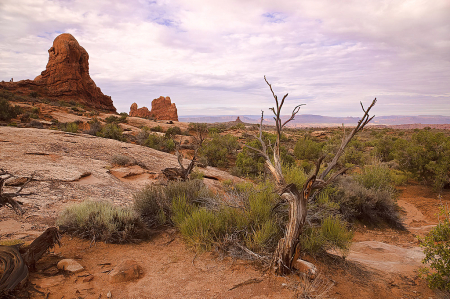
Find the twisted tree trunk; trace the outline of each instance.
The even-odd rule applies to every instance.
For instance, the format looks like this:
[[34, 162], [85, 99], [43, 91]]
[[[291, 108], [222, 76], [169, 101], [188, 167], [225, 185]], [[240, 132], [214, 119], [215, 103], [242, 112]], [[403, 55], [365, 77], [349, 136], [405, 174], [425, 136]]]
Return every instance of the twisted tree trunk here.
[[282, 164], [280, 154], [280, 139], [282, 130], [288, 122], [294, 119], [299, 110], [302, 105], [298, 105], [293, 109], [291, 117], [283, 123], [281, 120], [281, 109], [288, 94], [284, 95], [280, 103], [274, 93], [271, 84], [264, 78], [271, 91], [276, 103], [276, 107], [270, 108], [275, 116], [274, 118], [276, 126], [277, 136], [276, 142], [273, 148], [273, 160], [271, 160], [267, 153], [267, 146], [263, 140], [262, 135], [263, 112], [261, 118], [259, 135], [257, 138], [262, 146], [262, 150], [247, 145], [247, 147], [257, 152], [265, 158], [265, 163], [275, 179], [275, 183], [280, 195], [281, 199], [289, 204], [289, 219], [284, 237], [279, 240], [277, 247], [272, 260], [271, 266], [274, 272], [279, 275], [283, 275], [292, 271], [293, 262], [297, 260], [300, 255], [301, 249], [299, 245], [299, 239], [303, 229], [307, 214], [307, 205], [309, 197], [314, 190], [318, 192], [330, 183], [339, 175], [348, 169], [342, 169], [337, 171], [328, 178], [327, 177], [337, 164], [338, 161], [344, 152], [345, 148], [354, 136], [366, 126], [374, 117], [369, 117], [369, 112], [376, 102], [375, 98], [372, 103], [366, 111], [361, 103], [364, 114], [350, 134], [346, 136], [344, 130], [344, 136], [340, 146], [333, 159], [325, 170], [319, 176], [320, 165], [325, 157], [321, 157], [316, 164], [315, 172], [307, 181], [300, 192], [294, 184], [286, 185], [282, 170]]

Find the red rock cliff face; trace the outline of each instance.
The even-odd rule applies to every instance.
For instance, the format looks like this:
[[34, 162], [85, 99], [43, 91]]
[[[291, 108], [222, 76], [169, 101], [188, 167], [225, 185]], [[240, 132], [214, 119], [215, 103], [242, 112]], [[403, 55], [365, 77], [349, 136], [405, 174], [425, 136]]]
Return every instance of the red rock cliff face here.
[[49, 50], [49, 60], [46, 67], [46, 70], [42, 72], [40, 76], [36, 77], [34, 81], [39, 84], [47, 86], [48, 92], [48, 96], [61, 98], [67, 100], [73, 100], [97, 108], [116, 112], [116, 110], [110, 97], [103, 94], [90, 77], [89, 72], [89, 56], [85, 49], [81, 47], [75, 38], [71, 34], [65, 33], [60, 35], [54, 40], [53, 45]]
[[167, 120], [178, 121], [177, 109], [175, 103], [171, 103], [170, 97], [166, 97], [160, 96], [159, 98], [155, 99], [151, 102], [152, 108], [150, 112], [147, 107], [138, 108], [137, 104], [133, 103], [130, 108], [130, 116], [142, 117], [144, 118], [148, 117], [152, 117], [158, 120]]

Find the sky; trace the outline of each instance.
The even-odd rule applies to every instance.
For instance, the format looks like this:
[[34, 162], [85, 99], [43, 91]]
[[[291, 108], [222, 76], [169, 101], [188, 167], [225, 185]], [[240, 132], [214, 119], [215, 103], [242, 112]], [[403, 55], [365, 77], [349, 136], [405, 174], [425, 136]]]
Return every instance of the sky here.
[[166, 0], [162, 1], [128, 0], [0, 0], [0, 81], [33, 79], [44, 70], [48, 60], [48, 51], [57, 35], [70, 32], [88, 52], [91, 77], [104, 94], [111, 96], [117, 112], [129, 112], [130, 105], [135, 102], [140, 106], [151, 107], [151, 101], [160, 96], [169, 96], [177, 107], [179, 116], [200, 115], [256, 115], [274, 105], [274, 99], [264, 79], [265, 75], [279, 98], [288, 93], [282, 114], [289, 114], [296, 105], [305, 104], [299, 113], [331, 116], [362, 116], [360, 101], [367, 106], [376, 97], [378, 101], [372, 112], [377, 115], [439, 115], [450, 116], [450, 0], [220, 0]]

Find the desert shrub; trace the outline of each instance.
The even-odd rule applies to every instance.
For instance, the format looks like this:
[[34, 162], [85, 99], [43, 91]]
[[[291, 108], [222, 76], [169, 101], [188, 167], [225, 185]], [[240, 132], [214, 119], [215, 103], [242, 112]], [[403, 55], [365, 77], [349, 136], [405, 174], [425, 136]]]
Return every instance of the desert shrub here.
[[307, 160], [316, 160], [323, 154], [322, 149], [323, 151], [323, 143], [314, 141], [307, 137], [306, 136], [305, 138], [298, 140], [294, 148], [294, 155], [300, 160], [306, 159]]
[[40, 122], [36, 120], [33, 120], [28, 124], [32, 127], [41, 129], [43, 128], [43, 124]]
[[214, 134], [211, 140], [209, 140], [203, 144], [199, 151], [200, 155], [207, 159], [208, 165], [213, 166], [220, 166], [222, 167], [227, 165], [229, 160], [229, 155], [234, 155], [239, 147], [238, 143], [237, 138], [229, 134], [225, 135]]
[[90, 135], [97, 136], [97, 133], [101, 132], [102, 128], [102, 124], [101, 123], [97, 118], [93, 118], [92, 120], [88, 121], [89, 127], [89, 131], [88, 129], [85, 133], [89, 134]]
[[106, 118], [105, 121], [107, 123], [126, 123], [127, 121], [126, 119], [128, 115], [125, 113], [126, 114], [121, 113], [119, 117], [112, 115]]
[[376, 163], [376, 164], [363, 167], [361, 174], [358, 174], [354, 176], [357, 182], [358, 182], [363, 186], [368, 189], [385, 190], [393, 194], [395, 190], [392, 185], [391, 170], [386, 166], [380, 163]]
[[40, 108], [36, 107], [34, 107], [31, 109], [31, 113], [34, 114], [39, 114], [40, 112]]
[[392, 137], [388, 136], [384, 136], [381, 138], [376, 140], [376, 143], [374, 149], [374, 154], [380, 159], [384, 162], [388, 162], [394, 159], [395, 157], [394, 149], [395, 147], [395, 142]]
[[348, 230], [347, 226], [348, 224], [338, 216], [332, 216], [332, 215], [323, 219], [322, 223], [317, 227], [307, 226], [302, 234], [300, 238], [300, 243], [302, 250], [312, 255], [317, 255], [321, 254], [327, 250], [330, 249], [340, 250], [344, 255], [347, 254], [350, 247], [353, 236], [352, 232]]
[[423, 238], [419, 238], [420, 245], [424, 250], [425, 257], [421, 262], [429, 265], [420, 269], [420, 275], [426, 279], [430, 288], [439, 289], [450, 292], [450, 214], [447, 208], [441, 208], [440, 213], [439, 224], [435, 227]]
[[119, 126], [115, 123], [109, 123], [104, 126], [101, 130], [102, 131], [97, 132], [97, 136], [100, 137], [118, 140], [121, 141], [125, 141], [125, 137], [123, 135], [123, 131], [120, 126]]
[[194, 170], [194, 172], [193, 170], [189, 176], [190, 179], [193, 180], [202, 180], [204, 177], [204, 173], [200, 171], [196, 170]]
[[331, 199], [339, 205], [339, 211], [347, 221], [352, 222], [358, 221], [364, 224], [378, 226], [384, 223], [396, 228], [403, 229], [403, 225], [399, 213], [399, 209], [394, 199], [392, 191], [388, 189], [370, 188], [365, 187], [352, 177], [343, 177], [336, 181], [336, 192], [330, 195]]
[[239, 123], [235, 125], [231, 127], [230, 126], [230, 130], [244, 130], [245, 128], [245, 124], [241, 123]]
[[125, 166], [134, 165], [136, 164], [136, 160], [128, 156], [122, 155], [114, 155], [111, 159], [111, 163], [116, 165]]
[[206, 123], [189, 123], [188, 127], [188, 131], [192, 131], [198, 134], [203, 134], [201, 135], [206, 136], [208, 132], [208, 127]]
[[450, 138], [442, 133], [429, 130], [423, 130], [414, 134], [409, 142], [404, 141], [398, 151], [398, 160], [401, 168], [412, 173], [414, 175], [421, 180], [433, 186], [437, 190], [442, 189], [450, 179]]
[[[277, 201], [277, 196], [270, 185], [261, 185], [254, 187], [250, 184], [238, 184], [231, 187], [225, 199], [217, 198], [207, 198], [205, 205], [205, 198], [200, 205], [188, 201], [182, 197], [178, 197], [174, 202], [172, 219], [187, 242], [198, 249], [208, 250], [213, 246], [223, 247], [229, 238], [257, 252], [264, 253], [272, 251], [281, 235], [281, 231], [278, 216], [272, 211]], [[237, 205], [236, 207], [230, 206], [230, 201]]]
[[9, 121], [13, 118], [16, 118], [18, 115], [22, 113], [22, 108], [18, 106], [13, 106], [12, 107], [8, 101], [4, 99], [0, 99], [0, 121]]
[[284, 165], [282, 171], [284, 175], [285, 180], [287, 184], [291, 184], [292, 183], [296, 185], [298, 190], [302, 190], [303, 187], [305, 183], [308, 178], [308, 176], [302, 167], [301, 167], [294, 165], [288, 166]]
[[142, 221], [133, 210], [116, 206], [109, 202], [103, 201], [85, 201], [85, 202], [68, 207], [61, 213], [57, 221], [57, 225], [62, 226], [70, 233], [77, 236], [97, 241], [101, 241], [113, 243], [124, 243], [145, 237], [146, 232]]
[[163, 132], [163, 128], [162, 127], [158, 125], [159, 126], [157, 126], [150, 128], [151, 131], [156, 132]]
[[37, 98], [38, 97], [38, 93], [35, 91], [33, 91], [29, 93], [29, 96], [33, 98]]
[[166, 186], [160, 186], [148, 185], [143, 189], [135, 194], [134, 195], [134, 209], [144, 220], [149, 226], [156, 226], [171, 223], [172, 211], [172, 202], [174, 198], [185, 198], [190, 203], [203, 196], [207, 196], [208, 191], [203, 183], [199, 180], [191, 180], [184, 182], [171, 182]]
[[349, 164], [352, 165], [364, 165], [368, 157], [369, 156], [364, 153], [364, 150], [355, 146], [351, 146], [350, 143], [345, 150], [345, 151], [342, 157], [343, 163], [347, 165]]
[[176, 135], [181, 135], [182, 133], [181, 129], [177, 126], [172, 127], [168, 128], [165, 134], [165, 137], [168, 138], [172, 138]]
[[78, 127], [77, 123], [73, 122], [68, 122], [70, 123], [59, 123], [58, 125], [60, 130], [62, 130], [66, 132], [77, 133], [78, 131]]
[[[238, 171], [237, 175], [246, 176], [257, 176], [264, 172], [265, 159], [256, 152], [244, 146], [243, 150], [237, 155], [236, 163], [236, 167]], [[261, 146], [258, 140], [252, 140], [246, 143], [246, 144], [252, 147], [256, 148], [261, 149]]]
[[[148, 134], [147, 139], [146, 138], [144, 142], [143, 140], [143, 145], [160, 151], [169, 152], [175, 150], [176, 145], [173, 139], [167, 138], [163, 136], [154, 135], [152, 134]], [[142, 138], [144, 136], [138, 136], [138, 138]], [[142, 133], [146, 135], [147, 132]]]

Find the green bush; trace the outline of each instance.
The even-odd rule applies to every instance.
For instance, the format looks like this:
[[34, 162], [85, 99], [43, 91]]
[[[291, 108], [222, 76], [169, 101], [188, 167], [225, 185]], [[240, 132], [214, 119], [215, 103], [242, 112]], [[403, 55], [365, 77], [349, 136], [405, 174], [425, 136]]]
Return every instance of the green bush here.
[[[243, 150], [237, 155], [236, 163], [236, 167], [238, 171], [238, 175], [245, 176], [258, 176], [264, 172], [265, 163], [265, 159], [255, 151], [249, 148], [244, 146]], [[261, 146], [258, 140], [252, 140], [246, 143], [246, 144], [257, 149], [261, 149]]]
[[409, 142], [404, 141], [398, 151], [398, 159], [400, 166], [402, 169], [410, 172], [418, 178], [431, 185], [437, 190], [441, 189], [450, 181], [450, 138], [441, 132], [434, 132], [430, 130], [423, 130], [414, 134]]
[[203, 183], [199, 180], [192, 180], [184, 182], [170, 182], [166, 187], [162, 186], [147, 185], [144, 189], [134, 194], [134, 209], [144, 220], [149, 226], [156, 226], [171, 223], [172, 211], [172, 201], [176, 198], [185, 198], [190, 203], [199, 198], [208, 194], [208, 191]]
[[89, 134], [90, 135], [97, 136], [98, 133], [101, 132], [102, 128], [103, 128], [101, 122], [96, 118], [94, 118], [90, 121], [88, 121], [89, 127], [89, 131], [88, 129], [85, 133]]
[[353, 236], [353, 233], [347, 229], [347, 223], [337, 216], [329, 216], [324, 218], [319, 227], [307, 227], [302, 234], [300, 238], [300, 243], [302, 250], [312, 255], [318, 255], [329, 249], [339, 250], [345, 255], [347, 254], [350, 247]]
[[121, 141], [125, 141], [126, 140], [122, 133], [123, 131], [120, 126], [119, 126], [115, 123], [109, 123], [104, 126], [96, 135], [99, 137], [113, 139]]
[[229, 157], [235, 155], [236, 151], [239, 147], [238, 143], [237, 138], [229, 134], [225, 135], [214, 134], [211, 140], [209, 140], [202, 145], [199, 152], [201, 156], [205, 157], [207, 161], [209, 166], [218, 166], [223, 167], [228, 165]]
[[181, 129], [177, 126], [172, 127], [168, 128], [165, 134], [165, 137], [170, 139], [174, 137], [176, 135], [181, 135], [182, 133]]
[[0, 121], [9, 121], [13, 118], [15, 118], [20, 114], [22, 113], [22, 108], [18, 106], [16, 106], [12, 107], [8, 101], [4, 99], [0, 99]]
[[323, 149], [324, 143], [314, 141], [307, 137], [304, 138], [299, 140], [298, 140], [295, 146], [294, 151], [294, 155], [300, 160], [317, 160], [323, 153]]
[[112, 243], [124, 243], [140, 239], [145, 237], [147, 232], [140, 218], [130, 209], [115, 206], [109, 202], [101, 201], [87, 201], [68, 207], [62, 212], [57, 221], [57, 225], [62, 226], [66, 230], [73, 235], [97, 241], [102, 241]]
[[331, 200], [338, 204], [340, 213], [346, 221], [353, 222], [358, 221], [370, 225], [378, 226], [385, 223], [395, 228], [404, 229], [399, 213], [399, 209], [393, 196], [392, 190], [376, 188], [367, 188], [352, 177], [342, 177], [336, 183], [336, 191], [332, 194], [330, 194]]
[[105, 121], [105, 122], [109, 124], [110, 123], [126, 123], [127, 121], [126, 119], [128, 115], [125, 113], [121, 113], [119, 117], [112, 115], [106, 118]]
[[430, 288], [439, 289], [450, 292], [450, 216], [449, 209], [441, 208], [440, 213], [439, 224], [435, 227], [423, 238], [419, 238], [420, 245], [424, 250], [425, 257], [421, 262], [428, 265], [428, 267], [420, 268], [420, 275], [426, 279]]
[[379, 164], [364, 166], [361, 172], [363, 173], [355, 175], [355, 179], [363, 186], [368, 189], [385, 190], [393, 193], [395, 191], [393, 185], [392, 187], [392, 182], [391, 171], [388, 167], [378, 163]]
[[68, 122], [70, 123], [62, 123], [58, 124], [59, 128], [64, 131], [67, 132], [73, 133], [77, 133], [78, 131], [78, 127], [77, 123], [73, 122]]
[[143, 140], [143, 145], [161, 151], [167, 152], [171, 152], [175, 150], [176, 145], [173, 139], [167, 138], [161, 136], [150, 134], [146, 135], [149, 132], [143, 131], [140, 132], [144, 132], [136, 138], [141, 141], [143, 136], [148, 135], [144, 142]]
[[162, 127], [158, 125], [158, 126], [150, 128], [151, 131], [156, 132], [163, 132], [163, 128]]
[[308, 178], [308, 176], [302, 167], [296, 166], [297, 165], [292, 165], [290, 166], [283, 166], [282, 172], [283, 172], [285, 180], [287, 184], [291, 184], [292, 183], [296, 185], [298, 190], [302, 190], [302, 189]]

